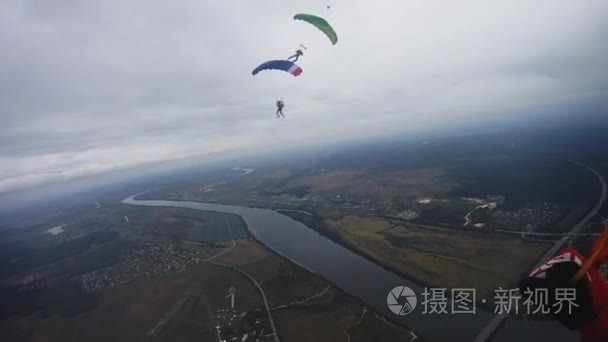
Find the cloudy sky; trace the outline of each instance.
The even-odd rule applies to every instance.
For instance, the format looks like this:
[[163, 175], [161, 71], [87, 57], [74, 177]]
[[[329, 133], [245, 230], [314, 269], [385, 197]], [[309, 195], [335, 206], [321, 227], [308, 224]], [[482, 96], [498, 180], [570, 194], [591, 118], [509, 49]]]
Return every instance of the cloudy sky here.
[[[165, 160], [262, 149], [277, 144], [325, 143], [340, 139], [443, 127], [457, 123], [545, 114], [560, 107], [606, 109], [608, 82], [608, 0], [463, 0], [455, 1], [433, 0], [186, 0], [166, 1], [144, 0], [2, 0], [0, 4], [0, 195], [33, 186]], [[289, 56], [301, 43], [309, 47], [299, 63], [305, 71], [298, 79], [277, 71], [251, 76], [250, 71], [260, 62]], [[300, 11], [324, 15], [338, 32], [339, 42], [335, 47], [315, 28], [291, 18]], [[287, 120], [274, 119], [274, 96], [285, 97]]]

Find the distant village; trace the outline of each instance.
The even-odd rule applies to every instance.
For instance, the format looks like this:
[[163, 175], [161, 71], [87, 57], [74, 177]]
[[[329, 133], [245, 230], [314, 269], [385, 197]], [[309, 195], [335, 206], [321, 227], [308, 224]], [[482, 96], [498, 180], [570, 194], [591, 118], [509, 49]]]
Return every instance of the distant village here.
[[236, 288], [231, 286], [228, 290], [226, 297], [225, 306], [216, 310], [215, 316], [217, 324], [216, 329], [219, 342], [230, 342], [235, 341], [240, 342], [253, 341], [257, 342], [264, 341], [271, 341], [274, 335], [269, 324], [267, 313], [263, 307], [256, 307], [248, 311], [238, 313], [236, 308], [237, 298], [237, 292]]
[[325, 196], [318, 194], [311, 193], [300, 196], [294, 194], [284, 193], [275, 194], [264, 192], [253, 191], [248, 194], [248, 200], [293, 209], [307, 208], [312, 210], [316, 208], [333, 209], [345, 212], [357, 212], [365, 214], [371, 214], [415, 222], [422, 217], [419, 208], [432, 202], [444, 202], [447, 206], [451, 202], [460, 202], [478, 204], [474, 209], [462, 217], [462, 226], [466, 228], [486, 228], [519, 231], [539, 231], [556, 223], [567, 209], [554, 203], [532, 202], [521, 208], [514, 210], [505, 210], [501, 208], [505, 200], [504, 196], [490, 195], [483, 199], [471, 198], [437, 199], [421, 199], [404, 210], [404, 204], [389, 200], [376, 201], [355, 199], [344, 195]]
[[[204, 262], [207, 252], [199, 247], [193, 248], [178, 246], [171, 244], [165, 244], [155, 245], [147, 243], [139, 243], [126, 254], [119, 263], [84, 274], [80, 276], [84, 289], [91, 292], [113, 287], [136, 281], [153, 278], [165, 274], [179, 272], [192, 265]], [[238, 295], [235, 288], [231, 287], [227, 292], [224, 306], [215, 312], [217, 336], [220, 342], [273, 341], [273, 335], [265, 309], [261, 306], [244, 312], [238, 312], [237, 307]]]
[[218, 325], [216, 326], [219, 342], [245, 342], [250, 341], [254, 342], [269, 341], [273, 341], [274, 339], [265, 309], [261, 306], [248, 311], [239, 313], [234, 308], [228, 305], [225, 307], [216, 311], [215, 317]]
[[206, 251], [199, 248], [187, 248], [168, 244], [154, 245], [146, 243], [139, 243], [127, 253], [120, 262], [114, 265], [98, 269], [88, 273], [81, 275], [81, 280], [85, 290], [92, 292], [139, 280], [153, 278], [165, 274], [179, 272], [191, 265], [199, 263], [203, 258]]
[[565, 212], [565, 208], [559, 206], [559, 205], [548, 203], [530, 203], [524, 207], [513, 211], [500, 210], [495, 210], [492, 214], [493, 222], [502, 229], [508, 230], [533, 232], [542, 230], [557, 222], [560, 216]]

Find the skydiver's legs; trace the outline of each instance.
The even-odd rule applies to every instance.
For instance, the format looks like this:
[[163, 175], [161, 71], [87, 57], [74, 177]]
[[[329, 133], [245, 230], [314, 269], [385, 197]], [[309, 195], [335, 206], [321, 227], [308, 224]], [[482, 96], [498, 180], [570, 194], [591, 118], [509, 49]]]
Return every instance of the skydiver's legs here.
[[280, 114], [279, 113], [281, 112], [281, 108], [277, 108], [276, 114], [277, 118], [280, 118]]
[[279, 112], [282, 117], [285, 118], [285, 115], [283, 114], [282, 107]]

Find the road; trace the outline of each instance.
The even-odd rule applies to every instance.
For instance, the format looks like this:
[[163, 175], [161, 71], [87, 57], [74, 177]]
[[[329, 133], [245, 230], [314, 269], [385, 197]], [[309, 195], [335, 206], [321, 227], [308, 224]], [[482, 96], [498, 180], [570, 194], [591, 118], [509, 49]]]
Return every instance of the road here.
[[[568, 233], [538, 233], [534, 232], [532, 233], [528, 232], [516, 231], [501, 230], [497, 230], [494, 232], [513, 234], [517, 235], [521, 235], [522, 238], [528, 235], [535, 236], [554, 236], [558, 237], [571, 236], [598, 236], [602, 234], [600, 233], [576, 233], [572, 234]], [[593, 222], [590, 224], [602, 224], [601, 220], [598, 222]]]
[[234, 266], [217, 262], [212, 262], [215, 264], [232, 269], [242, 274], [251, 280], [255, 285], [259, 291], [262, 297], [266, 310], [268, 314], [269, 321], [273, 332], [275, 342], [280, 342], [273, 319], [271, 313], [270, 307], [267, 300], [265, 293], [260, 284], [250, 275], [246, 272]]
[[198, 284], [194, 284], [190, 286], [185, 292], [176, 302], [171, 308], [170, 310], [165, 313], [154, 327], [147, 332], [147, 336], [153, 336], [158, 334], [169, 322], [186, 301], [198, 288]]
[[351, 325], [346, 327], [344, 330], [344, 332], [347, 337], [347, 342], [349, 342], [351, 341], [351, 337], [348, 332], [349, 329], [354, 327], [361, 323], [367, 311], [368, 310], [364, 308], [364, 309], [358, 321]]
[[[597, 177], [601, 185], [601, 195], [597, 204], [577, 225], [570, 230], [568, 234], [555, 243], [551, 249], [549, 249], [536, 265], [534, 269], [538, 267], [544, 263], [558, 251], [571, 239], [573, 234], [578, 234], [599, 211], [605, 202], [607, 194], [607, 185], [602, 175], [592, 168], [580, 162], [569, 160], [572, 163], [585, 168]], [[507, 312], [495, 316], [490, 322], [478, 335], [473, 342], [485, 342], [489, 340], [493, 334], [497, 331], [508, 316]]]
[[203, 262], [207, 262], [217, 258], [226, 253], [232, 250], [236, 245], [236, 244], [233, 238], [232, 237], [232, 233], [229, 225], [226, 219], [224, 219], [225, 224], [228, 229], [229, 233], [231, 237], [231, 246], [228, 248], [224, 249], [218, 253], [204, 260], [201, 261]]
[[278, 212], [291, 212], [300, 213], [309, 216], [314, 216], [310, 212], [301, 210], [297, 210], [289, 209], [280, 208], [275, 210]]
[[242, 274], [252, 281], [260, 293], [262, 297], [268, 317], [272, 330], [274, 337], [275, 342], [280, 342], [276, 328], [271, 313], [270, 307], [266, 296], [264, 291], [259, 283], [249, 274], [243, 270], [231, 265], [211, 260], [216, 258], [233, 249], [236, 244], [233, 237], [230, 227], [227, 221], [225, 221], [230, 235], [231, 236], [232, 246], [226, 250], [206, 260], [212, 263], [220, 266], [229, 268], [238, 272]]
[[313, 299], [323, 296], [329, 289], [330, 285], [326, 285], [328, 286], [322, 291], [318, 292], [307, 298], [303, 300], [296, 301], [283, 305], [271, 308], [273, 309], [271, 310], [279, 310], [290, 307], [294, 305], [296, 305], [306, 303], [312, 300]]

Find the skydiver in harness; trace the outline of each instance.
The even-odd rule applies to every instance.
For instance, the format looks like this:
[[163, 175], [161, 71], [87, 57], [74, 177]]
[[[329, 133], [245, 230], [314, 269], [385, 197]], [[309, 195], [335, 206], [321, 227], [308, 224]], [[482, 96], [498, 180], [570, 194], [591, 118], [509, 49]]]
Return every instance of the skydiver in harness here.
[[276, 100], [276, 105], [277, 109], [276, 113], [278, 119], [279, 118], [282, 116], [284, 119], [285, 117], [283, 113], [284, 103], [282, 99], [280, 100]]
[[297, 49], [299, 50], [296, 50], [295, 54], [289, 57], [288, 58], [287, 60], [294, 62], [295, 62], [300, 58], [298, 57], [303, 56], [303, 53], [301, 49]]
[[[540, 290], [546, 291], [545, 303], [539, 303], [549, 309], [547, 313], [567, 328], [579, 332], [581, 342], [595, 342], [608, 341], [608, 283], [602, 276], [599, 270], [601, 266], [608, 258], [608, 224], [606, 224], [603, 233], [593, 246], [587, 257], [574, 248], [567, 248], [549, 261], [536, 269], [527, 277], [521, 280], [519, 284], [520, 292], [530, 297]], [[566, 290], [570, 291], [570, 295], [564, 302], [564, 294]], [[558, 311], [556, 307], [561, 308], [560, 298], [564, 308]], [[522, 300], [527, 297], [523, 295]], [[535, 301], [539, 300], [535, 296]]]

